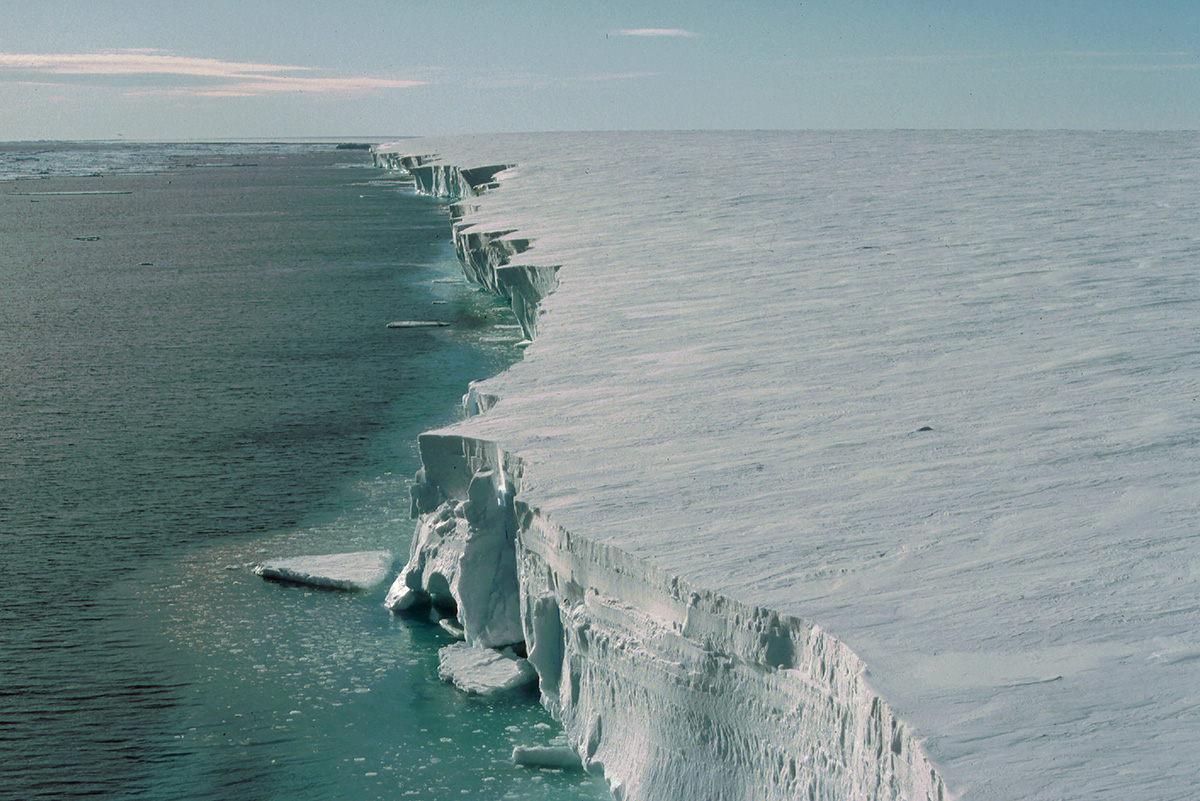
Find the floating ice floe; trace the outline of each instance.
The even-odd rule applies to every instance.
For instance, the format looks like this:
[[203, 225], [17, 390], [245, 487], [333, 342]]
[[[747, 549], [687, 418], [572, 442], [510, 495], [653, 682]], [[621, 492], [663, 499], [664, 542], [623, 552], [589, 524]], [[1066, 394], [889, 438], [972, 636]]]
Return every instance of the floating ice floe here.
[[408, 320], [406, 321], [396, 321], [390, 322], [385, 326], [390, 329], [422, 328], [441, 327], [448, 327], [451, 323], [443, 321], [419, 320]]
[[473, 646], [463, 643], [456, 643], [440, 649], [438, 673], [440, 677], [466, 692], [485, 696], [498, 694], [525, 686], [533, 682], [536, 674], [528, 662], [507, 650], [503, 651]]
[[514, 747], [511, 758], [514, 764], [533, 767], [567, 769], [573, 768], [578, 769], [582, 767], [580, 756], [568, 745], [550, 745], [548, 746], [518, 746]]
[[388, 551], [366, 551], [349, 553], [306, 556], [269, 560], [258, 564], [253, 569], [256, 574], [264, 578], [328, 588], [347, 590], [367, 590], [378, 586], [388, 578], [394, 562], [394, 555]]

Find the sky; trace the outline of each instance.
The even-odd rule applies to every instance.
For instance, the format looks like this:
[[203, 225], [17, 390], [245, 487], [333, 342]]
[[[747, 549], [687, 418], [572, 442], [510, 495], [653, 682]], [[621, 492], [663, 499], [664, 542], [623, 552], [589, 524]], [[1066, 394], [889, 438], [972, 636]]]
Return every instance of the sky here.
[[616, 2], [568, 0], [382, 0], [146, 2], [0, 2], [0, 141], [52, 139], [190, 140], [306, 137], [381, 138], [517, 131], [612, 130], [942, 128], [1200, 130], [1200, 0], [743, 0], [739, 2]]

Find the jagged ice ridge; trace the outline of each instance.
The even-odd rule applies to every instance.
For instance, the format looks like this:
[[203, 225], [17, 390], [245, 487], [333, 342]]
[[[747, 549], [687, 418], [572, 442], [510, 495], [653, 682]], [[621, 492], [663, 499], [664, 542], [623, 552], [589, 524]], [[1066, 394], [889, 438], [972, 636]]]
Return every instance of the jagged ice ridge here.
[[545, 703], [585, 762], [623, 799], [1102, 799], [1191, 797], [1200, 726], [1200, 560], [1196, 553], [1200, 427], [1195, 266], [1200, 259], [1200, 147], [1190, 134], [866, 133], [545, 134], [399, 143], [376, 150], [377, 163], [410, 171], [420, 190], [453, 201], [453, 239], [468, 278], [509, 300], [532, 344], [520, 364], [470, 389], [463, 423], [423, 435], [412, 509], [419, 520], [410, 560], [388, 599], [396, 608], [424, 595], [453, 606], [471, 645], [525, 644]]

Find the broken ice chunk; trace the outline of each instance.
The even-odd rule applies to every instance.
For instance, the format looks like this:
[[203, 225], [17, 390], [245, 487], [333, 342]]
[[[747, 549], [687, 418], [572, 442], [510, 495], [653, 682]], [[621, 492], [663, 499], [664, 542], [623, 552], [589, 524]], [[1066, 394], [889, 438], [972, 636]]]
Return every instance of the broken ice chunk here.
[[368, 590], [380, 585], [389, 575], [395, 558], [390, 551], [368, 551], [350, 553], [307, 556], [270, 560], [257, 564], [252, 570], [263, 578], [344, 590]]
[[570, 746], [562, 745], [552, 745], [550, 746], [518, 746], [514, 747], [511, 758], [514, 764], [528, 766], [550, 768], [582, 768], [581, 758]]
[[441, 618], [436, 622], [442, 629], [455, 638], [461, 640], [465, 640], [465, 633], [462, 627], [456, 619], [448, 618]]
[[466, 692], [486, 696], [506, 692], [532, 683], [536, 677], [535, 672], [525, 659], [519, 658], [508, 649], [501, 651], [458, 643], [439, 649], [439, 677]]
[[423, 594], [404, 585], [399, 580], [391, 587], [383, 605], [393, 611], [403, 611], [409, 609], [424, 599]]

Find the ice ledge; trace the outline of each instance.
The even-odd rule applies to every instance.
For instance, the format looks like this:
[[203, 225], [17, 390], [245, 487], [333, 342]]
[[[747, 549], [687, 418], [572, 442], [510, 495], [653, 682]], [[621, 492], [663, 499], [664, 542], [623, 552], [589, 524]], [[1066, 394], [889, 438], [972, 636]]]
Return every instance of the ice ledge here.
[[[946, 799], [947, 788], [913, 735], [865, 680], [863, 663], [846, 646], [808, 621], [741, 603], [670, 576], [631, 554], [562, 529], [539, 510], [517, 500], [523, 464], [496, 443], [446, 432], [428, 432], [419, 438], [422, 466], [413, 489], [413, 514], [419, 521], [408, 563], [389, 594], [387, 604], [397, 610], [425, 597], [453, 607], [469, 645], [497, 647], [523, 641], [538, 678], [543, 704], [562, 724], [588, 771], [604, 775], [616, 799], [692, 800], [698, 798], [761, 799]], [[468, 279], [509, 300], [529, 338], [535, 337], [539, 302], [557, 286], [557, 267], [515, 265], [512, 260], [533, 247], [513, 229], [478, 230], [460, 206], [453, 229], [456, 251]], [[498, 167], [479, 172], [426, 163], [429, 158], [376, 152], [377, 163], [409, 170], [419, 190], [454, 202], [494, 186]], [[500, 399], [473, 386], [463, 401], [470, 415], [487, 412]]]
[[528, 340], [536, 336], [539, 305], [543, 299], [557, 289], [559, 265], [537, 263], [536, 259], [524, 256], [533, 243], [510, 229], [487, 230], [464, 220], [474, 207], [470, 200], [497, 186], [506, 173], [515, 165], [503, 164], [464, 169], [454, 165], [431, 163], [435, 155], [407, 155], [376, 149], [373, 157], [377, 166], [400, 171], [412, 177], [417, 191], [451, 203], [454, 220], [452, 231], [455, 250], [467, 279], [508, 301]]

